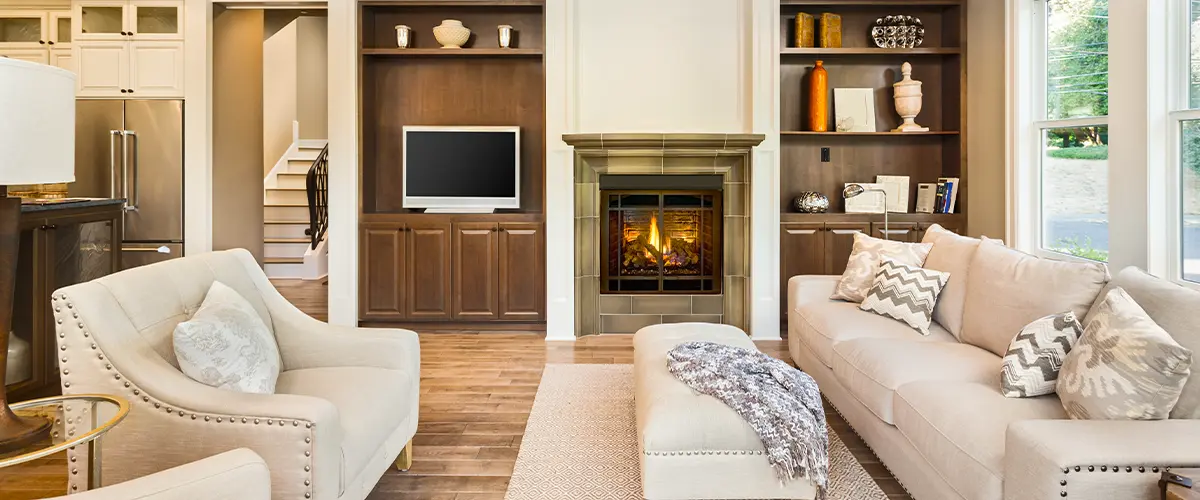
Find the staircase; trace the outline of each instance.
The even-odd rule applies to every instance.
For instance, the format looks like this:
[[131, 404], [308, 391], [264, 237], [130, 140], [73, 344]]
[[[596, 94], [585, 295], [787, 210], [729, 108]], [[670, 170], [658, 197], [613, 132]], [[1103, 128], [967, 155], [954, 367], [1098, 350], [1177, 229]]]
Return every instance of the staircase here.
[[326, 275], [327, 259], [324, 240], [320, 242], [317, 248], [313, 249], [310, 238], [305, 232], [310, 226], [306, 185], [306, 176], [313, 163], [319, 156], [327, 141], [298, 140], [284, 155], [264, 180], [264, 269], [269, 278], [289, 279], [319, 279]]

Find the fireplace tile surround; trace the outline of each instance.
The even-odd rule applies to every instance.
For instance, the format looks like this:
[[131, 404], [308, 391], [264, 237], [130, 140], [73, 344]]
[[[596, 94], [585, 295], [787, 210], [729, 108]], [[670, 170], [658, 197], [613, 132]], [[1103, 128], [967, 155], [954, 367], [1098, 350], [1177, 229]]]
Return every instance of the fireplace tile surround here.
[[[565, 143], [575, 148], [574, 175], [574, 256], [575, 336], [605, 333], [631, 333], [640, 327], [659, 323], [689, 321], [721, 322], [747, 329], [749, 317], [750, 173], [750, 151], [766, 138], [760, 134], [570, 134], [562, 136]], [[722, 294], [702, 296], [678, 295], [600, 295], [601, 264], [599, 248], [601, 236], [600, 178], [604, 175], [722, 175], [723, 263]]]

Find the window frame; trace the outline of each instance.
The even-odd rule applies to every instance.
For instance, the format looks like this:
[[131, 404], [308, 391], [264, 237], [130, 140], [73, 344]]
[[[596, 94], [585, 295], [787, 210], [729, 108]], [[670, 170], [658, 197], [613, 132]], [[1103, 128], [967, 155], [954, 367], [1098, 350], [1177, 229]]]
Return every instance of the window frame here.
[[1158, 174], [1161, 178], [1161, 192], [1165, 194], [1160, 205], [1163, 215], [1163, 230], [1158, 232], [1163, 239], [1162, 252], [1158, 252], [1163, 260], [1152, 263], [1152, 272], [1159, 272], [1172, 281], [1187, 287], [1200, 290], [1200, 284], [1183, 278], [1183, 181], [1182, 177], [1183, 161], [1183, 148], [1182, 125], [1188, 121], [1200, 121], [1200, 106], [1192, 110], [1190, 100], [1191, 58], [1191, 0], [1174, 0], [1168, 2], [1169, 18], [1177, 21], [1167, 23], [1166, 63], [1167, 97], [1168, 101], [1166, 142], [1167, 160], [1158, 172], [1151, 169], [1151, 176]]

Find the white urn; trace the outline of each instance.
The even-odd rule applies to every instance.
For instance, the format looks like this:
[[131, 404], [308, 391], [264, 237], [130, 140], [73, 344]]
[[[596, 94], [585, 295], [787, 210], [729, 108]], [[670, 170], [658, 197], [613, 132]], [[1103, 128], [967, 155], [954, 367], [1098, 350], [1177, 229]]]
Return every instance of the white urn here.
[[435, 39], [442, 44], [442, 49], [460, 49], [468, 40], [471, 33], [470, 29], [466, 28], [461, 21], [452, 19], [447, 19], [442, 21], [440, 25], [433, 28]]
[[904, 122], [892, 132], [925, 132], [930, 130], [926, 127], [922, 127], [915, 122], [915, 117], [920, 113], [922, 106], [922, 82], [911, 79], [912, 65], [906, 61], [902, 66], [903, 79], [893, 84], [895, 108]]

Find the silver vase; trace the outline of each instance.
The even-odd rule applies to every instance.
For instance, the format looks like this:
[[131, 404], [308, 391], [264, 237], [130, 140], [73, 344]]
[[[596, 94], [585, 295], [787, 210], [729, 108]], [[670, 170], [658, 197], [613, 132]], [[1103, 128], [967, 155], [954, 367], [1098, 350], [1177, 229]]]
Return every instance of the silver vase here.
[[397, 39], [397, 48], [408, 48], [411, 42], [411, 27], [404, 25], [396, 25], [395, 27]]
[[510, 48], [512, 40], [513, 28], [511, 25], [498, 25], [498, 35], [499, 47], [504, 48]]
[[793, 208], [800, 213], [826, 213], [829, 208], [829, 201], [828, 197], [818, 192], [809, 192], [801, 192], [800, 195], [793, 199]]

